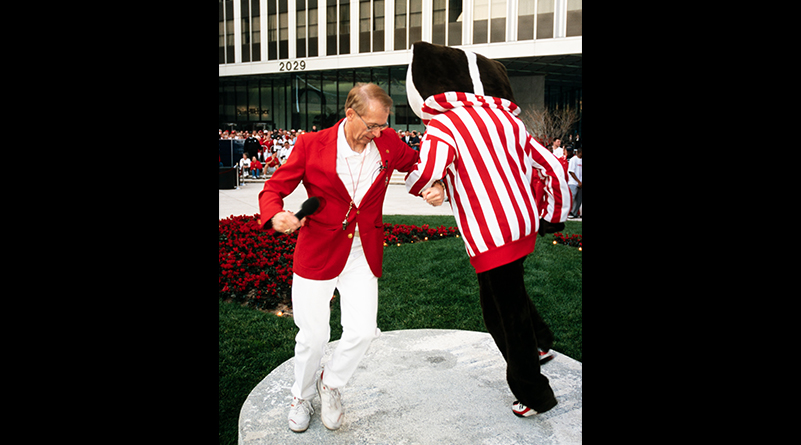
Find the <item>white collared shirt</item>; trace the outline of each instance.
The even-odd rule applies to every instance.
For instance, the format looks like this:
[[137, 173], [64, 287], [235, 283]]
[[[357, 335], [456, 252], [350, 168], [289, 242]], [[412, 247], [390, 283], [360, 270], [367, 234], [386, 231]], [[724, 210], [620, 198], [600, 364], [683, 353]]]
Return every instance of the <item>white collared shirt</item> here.
[[358, 153], [352, 150], [347, 141], [344, 134], [344, 127], [346, 120], [343, 121], [338, 130], [337, 143], [337, 153], [336, 172], [348, 191], [355, 205], [359, 206], [366, 193], [376, 178], [381, 161], [380, 155], [373, 141], [367, 144], [365, 149], [362, 153]]

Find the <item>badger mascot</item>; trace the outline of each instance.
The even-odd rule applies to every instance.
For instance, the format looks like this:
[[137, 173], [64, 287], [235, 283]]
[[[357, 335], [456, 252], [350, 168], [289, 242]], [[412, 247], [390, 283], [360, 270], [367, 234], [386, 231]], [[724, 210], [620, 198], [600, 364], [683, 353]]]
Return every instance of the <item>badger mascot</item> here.
[[526, 256], [534, 250], [536, 237], [562, 230], [571, 208], [571, 196], [563, 167], [555, 156], [534, 140], [517, 117], [519, 113], [505, 67], [501, 63], [468, 51], [418, 41], [413, 46], [406, 84], [409, 105], [427, 126], [420, 148], [420, 160], [406, 178], [406, 187], [410, 194], [422, 196], [434, 206], [443, 200], [429, 200], [423, 192], [435, 184], [443, 183], [472, 265], [477, 273], [482, 311], [486, 327], [507, 363], [507, 382], [516, 399], [511, 406], [515, 415], [525, 417], [551, 410], [557, 402], [548, 380], [540, 371], [540, 365], [552, 357], [553, 333], [540, 316], [524, 288], [523, 265]]

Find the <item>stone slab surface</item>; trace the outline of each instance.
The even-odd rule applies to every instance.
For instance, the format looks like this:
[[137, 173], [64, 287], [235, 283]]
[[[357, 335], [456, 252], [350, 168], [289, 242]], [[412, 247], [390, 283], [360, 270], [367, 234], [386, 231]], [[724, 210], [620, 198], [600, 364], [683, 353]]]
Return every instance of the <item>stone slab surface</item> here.
[[[287, 419], [293, 381], [294, 357], [277, 367], [254, 388], [242, 407], [239, 422], [239, 444], [384, 444], [401, 445], [452, 444], [581, 444], [582, 437], [582, 363], [557, 352], [554, 359], [542, 366], [542, 373], [548, 377], [559, 404], [548, 412], [528, 418], [518, 418], [510, 412], [514, 398], [505, 381], [506, 364], [489, 334], [471, 331], [423, 329], [383, 332], [371, 345], [355, 374], [341, 392], [345, 414], [342, 426], [337, 432], [326, 429], [320, 419], [320, 398], [316, 395], [311, 403], [315, 411], [308, 430], [296, 434], [288, 428]], [[338, 340], [327, 344], [323, 365], [329, 360]]]

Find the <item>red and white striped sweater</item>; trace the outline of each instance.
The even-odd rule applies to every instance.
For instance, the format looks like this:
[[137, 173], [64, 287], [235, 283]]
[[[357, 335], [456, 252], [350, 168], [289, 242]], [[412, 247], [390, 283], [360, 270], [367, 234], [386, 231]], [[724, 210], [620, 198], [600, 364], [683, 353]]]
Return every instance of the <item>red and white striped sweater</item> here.
[[[571, 208], [572, 200], [564, 169], [556, 157], [531, 137], [517, 116], [521, 109], [506, 99], [456, 92], [447, 92], [431, 96], [425, 101], [422, 110], [427, 129], [420, 146], [420, 161], [406, 177], [406, 186], [409, 193], [417, 195], [441, 178], [445, 182], [452, 209], [472, 264], [478, 273], [504, 265], [531, 253], [534, 249], [540, 216], [552, 223], [565, 222]], [[537, 200], [537, 185], [545, 192], [541, 200]]]

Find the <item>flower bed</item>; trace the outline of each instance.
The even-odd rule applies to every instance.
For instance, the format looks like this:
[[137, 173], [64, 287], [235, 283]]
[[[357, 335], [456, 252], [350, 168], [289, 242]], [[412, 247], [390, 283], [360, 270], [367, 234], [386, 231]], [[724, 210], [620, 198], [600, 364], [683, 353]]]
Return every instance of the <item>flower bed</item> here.
[[384, 223], [384, 246], [395, 245], [399, 246], [405, 243], [411, 243], [430, 240], [452, 236], [459, 237], [458, 230], [456, 227], [450, 227], [440, 226], [436, 229], [430, 228], [429, 224], [425, 224], [420, 227], [413, 225], [395, 225]]
[[[290, 235], [278, 234], [272, 230], [259, 230], [257, 221], [259, 214], [251, 216], [235, 216], [219, 220], [219, 293], [221, 299], [245, 303], [258, 308], [268, 310], [274, 309], [280, 305], [291, 307], [291, 293], [293, 257], [298, 231], [294, 232]], [[441, 226], [431, 229], [428, 224], [421, 226], [384, 224], [384, 247], [393, 246], [448, 237], [459, 236], [457, 228]]]
[[566, 245], [579, 248], [579, 250], [582, 250], [582, 235], [578, 234], [574, 234], [569, 236], [560, 232], [556, 232], [558, 233], [554, 233], [554, 239], [553, 244], [555, 245], [559, 244]]

